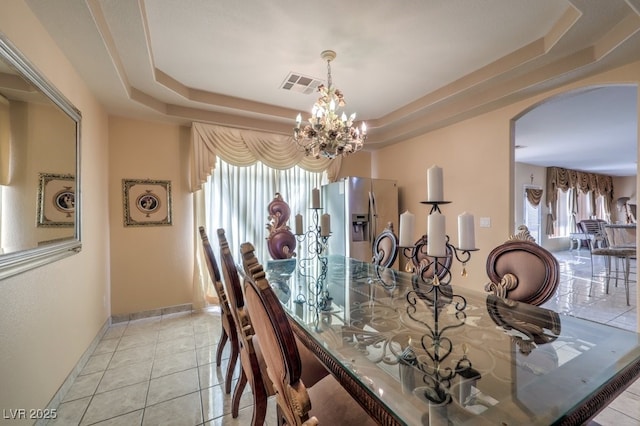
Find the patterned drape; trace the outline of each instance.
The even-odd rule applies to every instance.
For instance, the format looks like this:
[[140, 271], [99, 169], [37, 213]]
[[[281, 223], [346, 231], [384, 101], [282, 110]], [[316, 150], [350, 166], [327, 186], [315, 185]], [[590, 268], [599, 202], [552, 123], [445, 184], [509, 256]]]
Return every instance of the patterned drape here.
[[249, 166], [260, 162], [273, 169], [284, 170], [296, 166], [311, 172], [326, 172], [328, 181], [335, 181], [341, 168], [342, 156], [332, 159], [308, 157], [299, 148], [291, 136], [287, 136], [225, 127], [202, 123], [193, 122], [191, 130], [191, 173], [190, 177], [191, 191], [194, 192], [201, 188], [215, 166], [217, 156], [233, 166]]
[[[585, 193], [592, 191], [594, 195], [591, 199], [595, 200], [595, 196], [602, 195], [605, 199], [605, 210], [610, 213], [613, 200], [613, 180], [612, 176], [597, 174], [572, 170], [559, 167], [549, 167], [547, 170], [547, 195], [546, 200], [554, 221], [557, 216], [557, 189], [561, 189], [564, 191], [571, 189], [579, 190]], [[595, 205], [591, 207], [595, 210]]]
[[526, 197], [529, 202], [533, 207], [537, 207], [540, 203], [543, 194], [543, 190], [540, 188], [525, 188], [525, 191]]

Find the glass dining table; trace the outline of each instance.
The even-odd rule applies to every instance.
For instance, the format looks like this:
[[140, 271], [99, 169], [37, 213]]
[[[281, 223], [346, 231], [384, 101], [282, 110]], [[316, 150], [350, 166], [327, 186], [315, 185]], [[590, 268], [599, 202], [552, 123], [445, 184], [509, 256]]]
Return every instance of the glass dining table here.
[[[561, 314], [542, 308], [499, 298], [466, 285], [433, 285], [410, 273], [383, 268], [340, 256], [329, 256], [322, 274], [301, 273], [294, 260], [268, 261], [265, 268], [270, 283], [284, 306], [295, 334], [311, 350], [346, 389], [380, 424], [427, 425], [579, 425], [592, 418], [640, 375], [640, 334]], [[485, 282], [478, 282], [475, 287], [481, 290]]]

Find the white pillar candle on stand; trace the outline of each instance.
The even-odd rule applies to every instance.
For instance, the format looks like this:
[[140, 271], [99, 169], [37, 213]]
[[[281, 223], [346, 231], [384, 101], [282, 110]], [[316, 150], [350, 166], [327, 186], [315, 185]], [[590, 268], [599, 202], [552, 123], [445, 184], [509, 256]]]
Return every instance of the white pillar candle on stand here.
[[299, 212], [295, 217], [295, 235], [303, 235], [303, 218], [301, 214]]
[[466, 212], [464, 212], [458, 216], [458, 248], [462, 250], [470, 250], [475, 249], [475, 241], [474, 220], [474, 216]]
[[427, 174], [427, 201], [444, 201], [443, 190], [443, 175], [442, 168], [435, 165], [428, 169]]
[[320, 208], [320, 192], [318, 188], [314, 188], [312, 191], [312, 208], [316, 209], [319, 208]]
[[428, 216], [427, 220], [428, 224], [427, 235], [427, 255], [435, 257], [445, 257], [446, 253], [446, 243], [445, 220], [445, 216], [436, 211]]
[[400, 215], [399, 242], [399, 246], [404, 247], [408, 247], [413, 245], [412, 238], [414, 231], [415, 215], [409, 212], [410, 211], [406, 211]]
[[321, 235], [322, 237], [326, 237], [330, 236], [330, 216], [327, 212], [321, 216], [320, 236]]

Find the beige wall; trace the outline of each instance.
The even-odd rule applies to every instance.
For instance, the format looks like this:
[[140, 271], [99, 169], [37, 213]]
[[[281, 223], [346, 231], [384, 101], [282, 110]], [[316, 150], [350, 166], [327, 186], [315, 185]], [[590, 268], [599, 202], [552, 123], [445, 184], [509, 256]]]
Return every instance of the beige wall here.
[[[443, 168], [444, 198], [453, 203], [441, 206], [441, 211], [446, 217], [446, 230], [453, 243], [457, 245], [457, 216], [465, 211], [475, 215], [476, 245], [482, 249], [473, 254], [471, 261], [467, 266], [469, 277], [459, 280], [461, 269], [459, 264], [454, 263], [453, 276], [457, 283], [479, 288], [485, 284], [484, 260], [488, 253], [487, 248], [496, 246], [508, 236], [511, 206], [508, 195], [510, 186], [509, 157], [509, 122], [498, 118], [499, 113], [491, 113], [446, 127], [375, 152], [372, 157], [372, 167], [378, 169], [378, 177], [398, 180], [401, 213], [407, 210], [416, 215], [416, 240], [426, 232], [429, 206], [419, 203], [427, 199], [427, 169], [434, 164]], [[488, 217], [491, 221], [491, 228], [478, 228], [479, 217]]]
[[107, 115], [60, 51], [22, 0], [5, 0], [0, 3], [0, 29], [65, 96], [82, 112], [82, 190], [83, 218], [82, 229], [83, 247], [80, 253], [43, 267], [0, 281], [0, 408], [42, 408], [46, 406], [109, 317], [109, 302], [107, 174]]
[[360, 177], [375, 177], [372, 175], [371, 160], [372, 153], [368, 151], [361, 151], [356, 154], [348, 156], [343, 159], [338, 179], [351, 176]]
[[[194, 243], [193, 204], [188, 187], [188, 163], [189, 129], [175, 125], [134, 120], [111, 116], [109, 122], [109, 211], [110, 215], [112, 315], [129, 314], [192, 302], [193, 251]], [[137, 179], [170, 180], [172, 188], [172, 226], [123, 227], [123, 204], [122, 179]]]

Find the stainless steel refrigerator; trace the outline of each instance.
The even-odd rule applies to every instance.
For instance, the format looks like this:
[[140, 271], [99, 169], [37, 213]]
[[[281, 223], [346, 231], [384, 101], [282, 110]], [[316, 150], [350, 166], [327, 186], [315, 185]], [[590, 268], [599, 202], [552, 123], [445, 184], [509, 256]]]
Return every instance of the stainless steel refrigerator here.
[[328, 243], [329, 254], [342, 255], [368, 262], [372, 261], [372, 247], [374, 239], [386, 226], [389, 221], [393, 223], [395, 233], [398, 234], [399, 219], [397, 182], [393, 180], [365, 178], [359, 177], [348, 177], [333, 183], [322, 186], [322, 196], [323, 212], [331, 214], [331, 236]]

